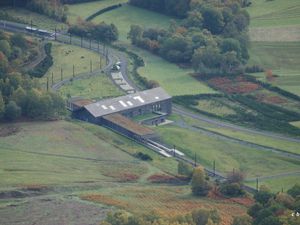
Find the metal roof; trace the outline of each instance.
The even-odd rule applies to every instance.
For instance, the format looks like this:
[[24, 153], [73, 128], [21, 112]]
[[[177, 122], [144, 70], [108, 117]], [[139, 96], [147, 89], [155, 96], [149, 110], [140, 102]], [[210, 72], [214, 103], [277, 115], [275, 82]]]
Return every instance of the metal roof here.
[[163, 101], [171, 98], [171, 96], [166, 93], [161, 87], [157, 87], [159, 88], [155, 88], [139, 92], [132, 94], [111, 99], [102, 100], [85, 106], [83, 107], [95, 117], [100, 117], [114, 113], [120, 112], [126, 110], [131, 109], [145, 105], [151, 104], [157, 102]]

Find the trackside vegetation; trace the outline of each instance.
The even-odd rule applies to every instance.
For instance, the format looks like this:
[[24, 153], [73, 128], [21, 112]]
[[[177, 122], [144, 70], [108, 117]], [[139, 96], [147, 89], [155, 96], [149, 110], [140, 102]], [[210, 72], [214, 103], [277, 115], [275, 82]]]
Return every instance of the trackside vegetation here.
[[[22, 72], [22, 65], [26, 64], [36, 56], [36, 51], [34, 47], [39, 44], [30, 40], [25, 39], [23, 35], [17, 34], [9, 35], [3, 32], [0, 32], [0, 108], [0, 119], [11, 121], [20, 117], [21, 115], [33, 119], [52, 119], [57, 118], [64, 113], [64, 101], [57, 94], [45, 91], [41, 89], [37, 80]], [[41, 74], [48, 68], [43, 63], [37, 67], [42, 69], [36, 70]], [[46, 45], [49, 47], [52, 45]]]

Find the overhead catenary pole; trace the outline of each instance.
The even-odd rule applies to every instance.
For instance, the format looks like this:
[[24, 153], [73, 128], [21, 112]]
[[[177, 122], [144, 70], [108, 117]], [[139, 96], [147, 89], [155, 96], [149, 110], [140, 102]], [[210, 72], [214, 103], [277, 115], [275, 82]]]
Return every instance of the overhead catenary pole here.
[[216, 170], [215, 159], [213, 162], [213, 176], [217, 175], [216, 174]]
[[73, 79], [75, 76], [75, 65], [73, 65]]
[[49, 89], [49, 77], [47, 75], [47, 92]]
[[258, 178], [256, 178], [256, 191], [258, 191]]
[[54, 78], [53, 80], [54, 76], [52, 71], [52, 86], [54, 83]]

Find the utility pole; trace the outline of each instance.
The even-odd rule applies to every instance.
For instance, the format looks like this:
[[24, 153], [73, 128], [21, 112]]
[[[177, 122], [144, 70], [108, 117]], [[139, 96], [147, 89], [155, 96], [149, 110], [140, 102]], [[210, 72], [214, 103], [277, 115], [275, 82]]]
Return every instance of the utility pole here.
[[99, 57], [100, 55], [100, 61], [99, 68], [102, 69], [102, 58], [100, 53]]
[[75, 66], [73, 64], [73, 79], [75, 76]]
[[47, 75], [47, 92], [49, 89], [49, 77]]
[[258, 191], [258, 176], [256, 179], [256, 191]]

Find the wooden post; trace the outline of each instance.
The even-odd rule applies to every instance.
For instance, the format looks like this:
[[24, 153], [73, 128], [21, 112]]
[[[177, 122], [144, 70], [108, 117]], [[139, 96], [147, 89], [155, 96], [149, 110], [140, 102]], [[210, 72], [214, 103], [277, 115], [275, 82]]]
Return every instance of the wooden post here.
[[97, 47], [98, 53], [100, 50], [100, 44], [98, 40], [97, 42]]
[[90, 60], [90, 73], [92, 73], [92, 60]]
[[91, 38], [89, 41], [89, 47], [91, 50]]
[[197, 165], [197, 156], [195, 152], [194, 164], [195, 168]]
[[176, 157], [176, 153], [175, 149], [176, 151], [176, 146], [174, 144], [173, 149], [173, 153], [175, 158]]
[[69, 37], [69, 42], [71, 45], [72, 41], [72, 36], [70, 32]]
[[83, 37], [81, 35], [81, 48], [83, 45]]
[[55, 26], [55, 42], [57, 39], [57, 28]]
[[61, 82], [63, 79], [63, 69], [61, 67]]

